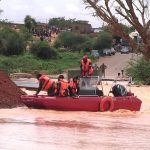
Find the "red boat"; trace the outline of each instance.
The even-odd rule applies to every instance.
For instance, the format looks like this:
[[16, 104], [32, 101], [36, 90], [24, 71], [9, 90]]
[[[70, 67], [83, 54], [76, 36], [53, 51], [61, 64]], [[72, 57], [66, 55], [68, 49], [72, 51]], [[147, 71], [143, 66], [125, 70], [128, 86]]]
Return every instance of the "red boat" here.
[[[68, 111], [95, 111], [93, 112], [100, 111], [114, 111], [120, 109], [125, 109], [133, 111], [140, 111], [142, 101], [132, 94], [126, 93], [128, 92], [124, 89], [120, 89], [122, 93], [115, 93], [115, 90], [118, 91], [115, 89], [112, 93], [114, 94], [113, 98], [112, 96], [103, 96], [103, 91], [96, 88], [98, 83], [97, 78], [91, 77], [90, 77], [89, 81], [88, 81], [84, 79], [80, 79], [80, 95], [77, 97], [69, 97], [71, 96], [65, 97], [51, 97], [42, 95], [36, 96], [29, 95], [25, 96], [21, 96], [22, 101], [26, 106], [30, 108], [43, 109], [50, 109]], [[81, 82], [85, 82], [84, 84]]]

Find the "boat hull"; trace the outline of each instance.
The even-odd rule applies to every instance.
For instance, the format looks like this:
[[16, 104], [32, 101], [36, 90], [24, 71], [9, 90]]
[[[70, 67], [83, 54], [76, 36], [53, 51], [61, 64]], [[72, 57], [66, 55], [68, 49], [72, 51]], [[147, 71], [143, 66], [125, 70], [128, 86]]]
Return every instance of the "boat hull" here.
[[101, 97], [95, 96], [89, 97], [83, 96], [85, 97], [57, 97], [39, 96], [38, 97], [32, 96], [22, 96], [21, 98], [23, 103], [28, 107], [30, 108], [45, 109], [63, 110], [64, 111], [95, 111], [93, 112], [99, 111], [99, 109]]
[[50, 97], [42, 95], [40, 96], [32, 96], [27, 95], [29, 96], [21, 96], [21, 99], [24, 104], [28, 107], [30, 108], [43, 109], [49, 109], [67, 111], [91, 111], [95, 112], [100, 111], [113, 111], [121, 109], [125, 109], [133, 111], [140, 111], [142, 101], [135, 96], [128, 96], [118, 97], [104, 96], [106, 97], [100, 96], [102, 97], [94, 96], [88, 96], [70, 97]]

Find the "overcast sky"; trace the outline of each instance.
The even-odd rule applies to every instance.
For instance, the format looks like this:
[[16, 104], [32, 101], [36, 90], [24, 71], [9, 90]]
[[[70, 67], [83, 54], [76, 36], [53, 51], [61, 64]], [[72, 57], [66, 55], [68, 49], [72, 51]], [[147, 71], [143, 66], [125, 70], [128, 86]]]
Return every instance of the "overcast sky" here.
[[86, 7], [82, 0], [1, 0], [0, 5], [0, 9], [4, 10], [2, 11], [4, 12], [0, 15], [0, 19], [7, 19], [10, 21], [18, 23], [23, 23], [26, 15], [32, 15], [30, 16], [36, 19], [36, 21], [44, 22], [44, 23], [48, 22], [49, 18], [58, 17], [65, 17], [65, 19], [72, 19], [76, 18], [76, 20], [87, 20], [92, 26], [93, 27], [100, 27], [102, 23], [101, 22], [98, 18], [92, 16], [92, 11], [84, 8]]

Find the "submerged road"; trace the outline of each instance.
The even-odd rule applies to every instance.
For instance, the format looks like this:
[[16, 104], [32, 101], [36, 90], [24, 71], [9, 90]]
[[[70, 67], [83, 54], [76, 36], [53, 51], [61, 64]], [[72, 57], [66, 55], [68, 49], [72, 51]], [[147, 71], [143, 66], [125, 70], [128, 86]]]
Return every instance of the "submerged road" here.
[[129, 60], [134, 59], [136, 59], [140, 57], [138, 56], [137, 55], [132, 53], [126, 54], [117, 53], [114, 55], [110, 56], [100, 57], [99, 61], [97, 63], [98, 66], [102, 64], [103, 62], [107, 67], [107, 69], [105, 71], [105, 78], [107, 78], [114, 79], [120, 71], [121, 74], [121, 70], [125, 70], [124, 69], [128, 64]]

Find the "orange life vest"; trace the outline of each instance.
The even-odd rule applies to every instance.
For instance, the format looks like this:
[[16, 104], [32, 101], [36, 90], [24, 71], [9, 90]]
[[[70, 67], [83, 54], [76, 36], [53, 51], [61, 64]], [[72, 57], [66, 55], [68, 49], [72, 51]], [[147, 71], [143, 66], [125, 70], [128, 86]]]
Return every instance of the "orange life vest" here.
[[93, 74], [94, 68], [91, 66], [89, 70], [88, 75], [91, 76]]
[[44, 75], [43, 75], [39, 78], [39, 82], [40, 80], [44, 80], [44, 84], [42, 86], [43, 91], [44, 90], [48, 90], [52, 85], [54, 82], [53, 80]]
[[67, 96], [67, 93], [65, 92], [68, 92], [68, 81], [64, 79], [60, 79], [60, 81], [59, 81], [61, 84], [59, 95], [60, 96]]
[[75, 82], [73, 82], [73, 81], [69, 83], [69, 85], [71, 88], [73, 94], [75, 94], [77, 90], [77, 84], [79, 83]]
[[90, 58], [89, 60], [88, 58], [86, 64], [83, 60], [81, 61], [82, 67], [82, 71], [87, 72], [89, 68], [89, 66], [91, 62]]

